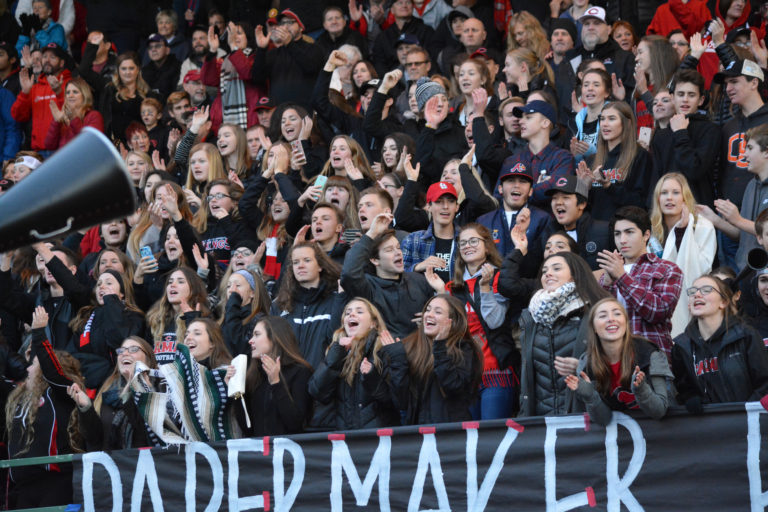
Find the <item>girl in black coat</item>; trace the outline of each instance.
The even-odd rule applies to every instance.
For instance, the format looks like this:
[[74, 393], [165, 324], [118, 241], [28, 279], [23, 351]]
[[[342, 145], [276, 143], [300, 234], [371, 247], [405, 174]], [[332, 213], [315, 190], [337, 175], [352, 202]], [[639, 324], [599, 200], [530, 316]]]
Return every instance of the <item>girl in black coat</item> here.
[[268, 316], [258, 321], [249, 342], [252, 360], [246, 377], [246, 388], [245, 399], [247, 400], [250, 425], [241, 425], [245, 435], [256, 437], [302, 433], [311, 416], [312, 401], [307, 390], [308, 381], [312, 375], [312, 367], [301, 357], [297, 341], [289, 323], [280, 317]]
[[632, 205], [647, 209], [650, 202], [649, 198], [655, 184], [651, 159], [647, 151], [636, 143], [636, 120], [631, 108], [625, 102], [617, 101], [606, 103], [600, 116], [600, 129], [597, 145], [597, 153], [589, 166], [584, 162], [580, 163], [577, 169], [578, 176], [592, 185], [588, 203], [592, 205], [591, 214], [595, 220], [609, 221], [620, 206]]
[[87, 388], [94, 390], [99, 389], [111, 372], [117, 361], [115, 351], [127, 336], [142, 334], [145, 330], [144, 315], [133, 303], [133, 294], [130, 282], [126, 280], [115, 270], [107, 269], [99, 277], [93, 292], [95, 296], [95, 303], [81, 308], [77, 315], [69, 324], [73, 334], [69, 351], [80, 361]]
[[335, 332], [324, 361], [320, 364], [309, 382], [309, 393], [321, 403], [334, 403], [336, 408], [336, 428], [343, 430], [391, 426], [400, 424], [399, 405], [395, 397], [401, 394], [394, 386], [404, 384], [407, 370], [406, 356], [401, 344], [394, 341], [389, 333], [384, 330], [385, 323], [380, 313], [368, 300], [355, 298], [346, 305], [342, 319], [342, 327]]
[[483, 354], [470, 336], [464, 304], [456, 298], [446, 294], [439, 294], [427, 301], [422, 312], [422, 321], [417, 332], [410, 335], [403, 343], [407, 354], [409, 370], [408, 375], [409, 381], [407, 386], [398, 386], [398, 390], [407, 389], [404, 399], [400, 394], [403, 407], [407, 406], [407, 421], [412, 424], [429, 424], [471, 420], [470, 406], [480, 383], [483, 369]]

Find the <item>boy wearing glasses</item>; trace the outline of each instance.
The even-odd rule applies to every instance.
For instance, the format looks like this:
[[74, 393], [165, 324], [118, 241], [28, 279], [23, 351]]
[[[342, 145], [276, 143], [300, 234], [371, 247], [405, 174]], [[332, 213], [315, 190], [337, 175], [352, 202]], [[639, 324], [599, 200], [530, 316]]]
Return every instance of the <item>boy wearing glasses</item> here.
[[676, 264], [659, 258], [654, 254], [645, 252], [651, 232], [651, 222], [647, 212], [637, 206], [626, 206], [618, 209], [610, 223], [610, 229], [613, 234], [617, 250], [611, 251], [603, 250], [597, 256], [598, 265], [604, 272], [599, 281], [602, 286], [616, 297], [625, 307], [630, 318], [632, 334], [646, 338], [662, 349], [669, 359], [672, 346], [671, 330], [672, 326], [671, 319], [680, 296], [683, 280], [682, 272]]

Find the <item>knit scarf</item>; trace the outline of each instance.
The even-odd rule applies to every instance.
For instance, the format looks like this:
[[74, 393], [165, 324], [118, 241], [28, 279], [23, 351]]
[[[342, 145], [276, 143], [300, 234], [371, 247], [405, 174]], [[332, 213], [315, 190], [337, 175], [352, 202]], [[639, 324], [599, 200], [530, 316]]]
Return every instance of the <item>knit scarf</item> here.
[[[222, 106], [223, 122], [240, 126], [245, 131], [248, 127], [248, 118], [247, 120], [248, 109], [244, 83], [236, 73], [229, 73], [222, 71], [220, 77], [220, 83]], [[250, 49], [244, 49], [244, 53]]]
[[265, 263], [263, 273], [272, 277], [276, 280], [279, 278], [281, 270], [281, 263], [278, 259], [278, 233], [280, 226], [279, 224], [275, 224], [272, 229], [270, 236], [266, 240], [266, 250]]
[[[149, 368], [138, 361], [131, 385], [137, 397], [137, 406], [141, 415], [155, 434], [166, 444], [185, 444], [192, 441], [211, 442], [232, 438], [230, 419], [226, 412], [227, 386], [224, 382], [225, 369], [209, 370], [204, 366], [196, 362], [185, 345], [179, 344], [177, 348], [176, 357], [173, 363], [160, 366], [158, 371], [167, 388], [167, 393], [149, 392], [139, 382], [141, 374], [150, 372]], [[180, 435], [174, 424], [180, 427]]]
[[543, 289], [536, 292], [532, 298], [529, 305], [529, 310], [535, 322], [541, 324], [551, 327], [558, 318], [566, 316], [569, 313], [583, 307], [584, 304], [576, 291], [574, 282], [569, 282], [552, 291], [547, 291]]

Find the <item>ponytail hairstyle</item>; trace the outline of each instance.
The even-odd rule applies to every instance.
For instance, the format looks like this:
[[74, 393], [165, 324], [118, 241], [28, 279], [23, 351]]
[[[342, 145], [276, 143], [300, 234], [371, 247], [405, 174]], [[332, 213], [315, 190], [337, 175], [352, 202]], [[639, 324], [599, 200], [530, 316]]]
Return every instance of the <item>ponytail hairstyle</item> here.
[[525, 47], [518, 47], [508, 52], [508, 55], [514, 59], [519, 64], [525, 63], [528, 69], [530, 78], [529, 82], [533, 81], [534, 78], [538, 77], [543, 81], [553, 87], [555, 82], [553, 70], [549, 64], [544, 60], [540, 59], [532, 49]]

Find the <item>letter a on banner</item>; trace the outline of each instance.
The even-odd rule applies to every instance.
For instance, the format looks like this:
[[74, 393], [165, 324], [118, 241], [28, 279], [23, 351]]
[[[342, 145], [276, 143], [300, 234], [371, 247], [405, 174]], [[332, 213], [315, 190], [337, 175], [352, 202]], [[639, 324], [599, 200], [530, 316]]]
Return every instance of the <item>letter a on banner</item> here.
[[131, 512], [142, 512], [142, 499], [145, 481], [148, 488], [153, 510], [156, 512], [164, 512], [163, 503], [158, 484], [158, 479], [153, 456], [149, 449], [141, 449], [139, 453], [131, 498]]
[[[620, 512], [622, 502], [629, 512], [644, 512], [644, 509], [630, 492], [629, 488], [641, 470], [646, 454], [646, 443], [640, 425], [632, 418], [620, 412], [613, 411], [612, 421], [606, 428], [605, 444], [606, 448], [607, 512]], [[633, 442], [634, 450], [624, 477], [619, 477], [617, 433], [619, 423], [628, 429]]]
[[435, 427], [420, 427], [419, 430], [423, 437], [422, 447], [420, 451], [418, 465], [408, 506], [408, 512], [420, 512], [419, 508], [423, 494], [427, 471], [430, 471], [438, 501], [439, 510], [435, 512], [450, 512], [450, 507], [443, 476], [439, 454], [436, 446]]
[[546, 512], [562, 512], [589, 505], [589, 496], [586, 491], [574, 494], [558, 500], [556, 494], [556, 455], [555, 451], [558, 429], [585, 429], [585, 420], [583, 416], [567, 416], [563, 417], [546, 417], [545, 458], [545, 480]]
[[768, 491], [763, 492], [762, 487], [762, 479], [760, 465], [761, 434], [760, 427], [760, 415], [766, 413], [766, 410], [760, 402], [747, 402], [745, 406], [747, 413], [748, 428], [747, 441], [747, 462], [750, 494], [751, 512], [763, 512], [768, 505]]
[[379, 443], [363, 482], [361, 481], [351, 456], [343, 434], [330, 434], [328, 437], [332, 444], [331, 480], [331, 511], [340, 512], [343, 508], [342, 488], [343, 480], [342, 471], [347, 474], [348, 481], [358, 506], [367, 506], [374, 484], [378, 477], [379, 508], [383, 512], [390, 512], [389, 493], [391, 441], [391, 431], [379, 431]]

